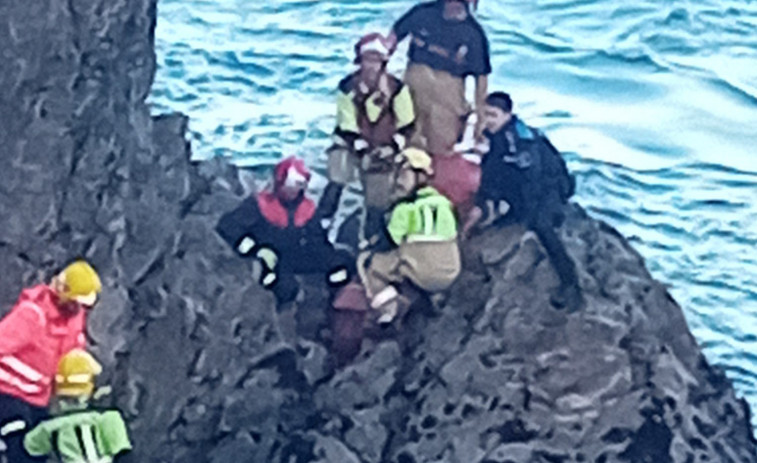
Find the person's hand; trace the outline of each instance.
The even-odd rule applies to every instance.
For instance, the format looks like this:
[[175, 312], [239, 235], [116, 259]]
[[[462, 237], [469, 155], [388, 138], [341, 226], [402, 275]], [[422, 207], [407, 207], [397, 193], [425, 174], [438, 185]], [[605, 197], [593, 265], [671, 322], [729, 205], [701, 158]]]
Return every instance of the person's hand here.
[[474, 151], [482, 156], [488, 154], [491, 148], [489, 139], [484, 136], [480, 136], [482, 137], [478, 138], [474, 147]]
[[369, 148], [369, 144], [366, 140], [362, 138], [359, 138], [354, 141], [353, 147], [355, 152], [359, 154], [363, 152]]
[[478, 207], [474, 207], [469, 213], [461, 231], [463, 239], [468, 239], [471, 231], [476, 225], [480, 220], [483, 215], [483, 211]]
[[380, 160], [384, 160], [389, 159], [395, 155], [395, 149], [391, 146], [386, 145], [375, 148], [371, 153], [371, 157], [373, 157]]
[[398, 42], [396, 34], [392, 30], [385, 39], [385, 43], [389, 49], [390, 57], [396, 50]]

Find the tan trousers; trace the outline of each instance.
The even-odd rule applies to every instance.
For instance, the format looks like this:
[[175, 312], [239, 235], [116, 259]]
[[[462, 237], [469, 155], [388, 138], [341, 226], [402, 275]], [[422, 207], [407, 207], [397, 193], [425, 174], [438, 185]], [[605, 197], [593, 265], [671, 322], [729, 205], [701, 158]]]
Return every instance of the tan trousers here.
[[445, 290], [454, 282], [461, 270], [461, 264], [459, 248], [456, 240], [452, 241], [404, 243], [392, 251], [373, 255], [369, 266], [364, 275], [364, 283], [371, 298], [390, 285], [397, 285], [407, 279], [422, 289], [429, 292], [437, 292]]
[[409, 64], [405, 73], [404, 80], [411, 90], [416, 116], [416, 128], [412, 144], [426, 148], [429, 153], [436, 155], [443, 155], [452, 154], [457, 140], [464, 128], [463, 118], [472, 110], [465, 98], [465, 83], [463, 78], [453, 76], [446, 72], [432, 69], [428, 66], [420, 64]]
[[360, 160], [352, 151], [345, 148], [331, 148], [328, 155], [328, 174], [329, 180], [341, 185], [345, 185], [359, 179], [362, 184], [365, 204], [368, 207], [385, 210], [391, 207], [395, 176], [393, 172], [382, 172], [366, 171], [361, 168]]

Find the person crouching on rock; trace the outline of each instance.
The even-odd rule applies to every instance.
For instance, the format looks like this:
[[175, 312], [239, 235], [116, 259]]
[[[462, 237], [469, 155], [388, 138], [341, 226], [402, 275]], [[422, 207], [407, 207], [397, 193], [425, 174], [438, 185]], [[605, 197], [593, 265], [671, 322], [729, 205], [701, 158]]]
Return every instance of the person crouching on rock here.
[[121, 414], [115, 410], [100, 412], [91, 409], [89, 403], [95, 391], [95, 378], [103, 371], [100, 365], [87, 351], [76, 349], [66, 354], [60, 361], [55, 379], [55, 402], [52, 418], [45, 420], [28, 433], [24, 439], [24, 446], [29, 454], [41, 457], [54, 456], [62, 463], [109, 463], [123, 453], [132, 449], [125, 423]]
[[99, 276], [87, 262], [79, 260], [69, 265], [54, 277], [49, 285], [41, 284], [22, 291], [15, 306], [0, 322], [0, 443], [5, 442], [7, 461], [17, 463], [47, 461], [28, 456], [23, 447], [24, 434], [47, 416], [47, 409], [58, 364], [63, 354], [73, 349], [86, 347], [85, 328], [87, 313], [96, 303], [102, 288]]
[[476, 206], [462, 230], [466, 235], [474, 226], [501, 225], [512, 223], [520, 223], [535, 232], [545, 249], [560, 279], [560, 286], [553, 295], [552, 302], [557, 308], [566, 308], [571, 311], [578, 309], [583, 303], [576, 268], [554, 228], [561, 226], [565, 216], [564, 208], [575, 189], [574, 179], [569, 173], [561, 155], [541, 132], [526, 125], [512, 111], [512, 101], [509, 95], [503, 92], [495, 92], [487, 96], [484, 117], [486, 128], [484, 134], [488, 143], [488, 148], [481, 165], [482, 173], [481, 184], [476, 197]]
[[365, 36], [355, 45], [355, 62], [360, 68], [346, 77], [339, 83], [337, 101], [337, 125], [333, 135], [334, 143], [328, 150], [328, 172], [329, 182], [320, 201], [324, 217], [332, 219], [336, 212], [343, 188], [358, 175], [363, 187], [366, 212], [361, 235], [363, 242], [383, 230], [383, 214], [391, 205], [390, 197], [394, 175], [394, 156], [404, 147], [414, 128], [415, 116], [409, 88], [400, 80], [385, 70], [390, 56], [390, 46], [381, 34], [373, 33]]
[[349, 253], [335, 250], [328, 240], [325, 230], [321, 227], [314, 201], [305, 194], [311, 174], [301, 159], [291, 156], [275, 165], [272, 189], [264, 191], [243, 201], [241, 205], [222, 216], [216, 228], [220, 236], [242, 256], [256, 259], [263, 267], [258, 281], [265, 287], [272, 290], [280, 304], [293, 301], [299, 288], [295, 278], [296, 274], [326, 273], [328, 282], [334, 288], [348, 282], [354, 268], [354, 259]]
[[457, 241], [457, 223], [452, 202], [427, 183], [433, 174], [431, 158], [427, 153], [416, 148], [407, 148], [402, 152], [396, 182], [396, 190], [399, 200], [393, 208], [387, 230], [393, 248], [387, 252], [379, 252], [369, 256], [363, 278], [371, 308], [379, 312], [378, 323], [390, 323], [398, 314], [401, 299], [398, 287], [407, 280], [419, 288], [429, 292], [437, 292], [445, 290], [455, 281], [461, 270], [460, 254]]

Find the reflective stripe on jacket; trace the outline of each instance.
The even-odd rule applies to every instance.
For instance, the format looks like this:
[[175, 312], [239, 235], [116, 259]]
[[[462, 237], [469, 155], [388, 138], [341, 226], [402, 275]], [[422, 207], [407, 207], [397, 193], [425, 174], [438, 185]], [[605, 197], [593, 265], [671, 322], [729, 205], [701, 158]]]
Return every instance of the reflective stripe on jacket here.
[[64, 463], [110, 463], [116, 455], [124, 451], [132, 449], [125, 423], [120, 413], [116, 411], [108, 411], [103, 413], [92, 411], [82, 411], [67, 414], [44, 421], [25, 436], [24, 445], [28, 453], [34, 456], [54, 455]]
[[412, 125], [415, 120], [415, 116], [412, 98], [408, 86], [395, 77], [387, 74], [385, 77], [388, 88], [383, 91], [377, 90], [371, 93], [361, 82], [356, 72], [341, 81], [339, 87], [339, 93], [337, 99], [337, 133], [354, 135], [363, 138], [373, 147], [391, 144], [395, 134]]
[[62, 316], [54, 302], [55, 295], [52, 289], [45, 285], [39, 285], [22, 292], [16, 305], [0, 322], [0, 393], [10, 395], [38, 407], [47, 407], [51, 393], [53, 379], [56, 372], [59, 359], [70, 350], [86, 346], [84, 331], [86, 315], [83, 310], [70, 317]]
[[452, 202], [432, 187], [428, 186], [417, 191], [415, 197], [400, 203], [393, 209], [390, 221], [388, 225], [388, 232], [395, 244], [400, 244], [405, 241], [409, 242], [436, 241], [446, 241], [455, 240], [457, 236], [457, 223]]

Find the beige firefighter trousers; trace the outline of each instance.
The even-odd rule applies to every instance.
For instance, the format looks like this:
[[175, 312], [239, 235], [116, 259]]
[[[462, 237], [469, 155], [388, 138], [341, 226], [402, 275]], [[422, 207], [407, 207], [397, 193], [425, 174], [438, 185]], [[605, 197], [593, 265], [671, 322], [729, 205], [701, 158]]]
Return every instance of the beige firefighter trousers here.
[[407, 279], [420, 288], [429, 292], [437, 292], [445, 290], [454, 282], [461, 270], [460, 254], [457, 241], [418, 242], [404, 243], [392, 251], [374, 254], [364, 275], [366, 288], [370, 297], [374, 296], [390, 285], [397, 285]]
[[409, 64], [405, 73], [404, 80], [411, 90], [416, 116], [416, 126], [411, 145], [425, 147], [428, 152], [434, 155], [447, 155], [453, 153], [455, 144], [464, 128], [464, 119], [470, 113], [471, 108], [465, 97], [465, 82], [463, 78], [454, 76], [444, 71], [436, 70], [428, 66], [420, 64]]
[[349, 149], [338, 147], [332, 147], [328, 154], [328, 176], [330, 181], [341, 185], [345, 185], [359, 179], [362, 185], [366, 206], [386, 211], [391, 205], [394, 186], [394, 172], [380, 172], [366, 171], [360, 167], [360, 159]]

